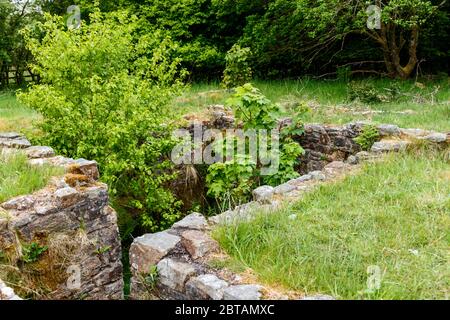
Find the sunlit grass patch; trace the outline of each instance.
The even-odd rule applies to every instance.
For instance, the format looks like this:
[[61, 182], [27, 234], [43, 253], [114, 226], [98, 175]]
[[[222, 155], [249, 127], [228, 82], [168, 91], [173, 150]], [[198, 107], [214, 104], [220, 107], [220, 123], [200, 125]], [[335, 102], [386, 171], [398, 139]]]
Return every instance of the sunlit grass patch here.
[[0, 203], [16, 196], [29, 194], [46, 186], [51, 176], [56, 176], [61, 175], [65, 172], [62, 168], [58, 168], [47, 166], [31, 166], [28, 162], [27, 157], [23, 155], [13, 155], [15, 156], [0, 157]]
[[[294, 104], [298, 102], [304, 102], [313, 107], [312, 111], [305, 116], [305, 123], [343, 124], [360, 120], [372, 121], [376, 123], [392, 123], [404, 128], [418, 128], [441, 131], [450, 131], [450, 87], [446, 81], [425, 83], [421, 89], [415, 85], [414, 81], [406, 81], [400, 82], [387, 79], [371, 79], [363, 80], [373, 85], [380, 94], [386, 93], [389, 88], [395, 83], [400, 89], [401, 93], [397, 101], [370, 104], [349, 102], [347, 98], [347, 83], [342, 81], [334, 81], [301, 79], [299, 80], [253, 81], [254, 85], [259, 88], [271, 100], [278, 103]], [[193, 84], [182, 97], [178, 98], [174, 106], [180, 114], [204, 113], [208, 105], [215, 104], [224, 104], [231, 93], [221, 89], [218, 82], [207, 84], [203, 83]]]
[[37, 133], [37, 130], [34, 128], [33, 123], [40, 118], [39, 114], [27, 108], [18, 102], [14, 94], [9, 92], [0, 93], [0, 132], [11, 132], [9, 131], [19, 132], [23, 134], [33, 133]]
[[[223, 248], [238, 262], [253, 269], [261, 281], [269, 285], [282, 285], [287, 289], [307, 294], [320, 293], [330, 294], [343, 299], [447, 299], [450, 285], [449, 261], [450, 225], [450, 165], [443, 153], [426, 151], [388, 157], [384, 162], [365, 166], [360, 174], [348, 177], [343, 181], [325, 185], [307, 195], [299, 202], [271, 215], [260, 215], [256, 220], [216, 230], [216, 235]], [[369, 290], [367, 281], [375, 274], [373, 270], [379, 270], [382, 276], [380, 289]]]

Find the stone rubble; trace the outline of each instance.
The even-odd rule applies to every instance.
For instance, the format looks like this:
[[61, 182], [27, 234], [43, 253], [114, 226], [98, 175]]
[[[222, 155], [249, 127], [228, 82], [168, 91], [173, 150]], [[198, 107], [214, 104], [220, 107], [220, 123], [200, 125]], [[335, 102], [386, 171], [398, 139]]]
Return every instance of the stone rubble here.
[[271, 200], [274, 193], [274, 188], [270, 186], [261, 186], [254, 190], [253, 191], [253, 197], [255, 201], [262, 202], [270, 203]]
[[204, 216], [199, 213], [193, 213], [188, 216], [173, 225], [174, 230], [175, 229], [183, 229], [194, 230], [198, 230], [202, 231], [208, 228], [208, 224], [207, 221]]
[[371, 151], [371, 152], [375, 153], [392, 152], [396, 152], [405, 151], [408, 146], [409, 144], [410, 146], [410, 142], [406, 141], [396, 140], [383, 140], [378, 142], [377, 142], [372, 146]]
[[53, 157], [55, 156], [55, 152], [52, 147], [42, 146], [33, 146], [26, 149], [25, 150], [25, 154], [31, 159], [48, 158]]
[[203, 258], [209, 254], [219, 251], [219, 244], [204, 232], [194, 230], [190, 230], [182, 233], [182, 243], [193, 259]]
[[173, 290], [181, 292], [185, 289], [185, 285], [189, 278], [196, 275], [196, 270], [191, 264], [179, 261], [173, 259], [167, 258], [162, 260], [157, 264], [158, 276], [159, 281], [161, 285], [165, 286]]
[[161, 232], [154, 234], [149, 234], [136, 238], [130, 248], [129, 254], [130, 256], [130, 264], [134, 272], [140, 273], [149, 271], [151, 267], [155, 265], [179, 244], [181, 240], [180, 236], [173, 235], [166, 232]]

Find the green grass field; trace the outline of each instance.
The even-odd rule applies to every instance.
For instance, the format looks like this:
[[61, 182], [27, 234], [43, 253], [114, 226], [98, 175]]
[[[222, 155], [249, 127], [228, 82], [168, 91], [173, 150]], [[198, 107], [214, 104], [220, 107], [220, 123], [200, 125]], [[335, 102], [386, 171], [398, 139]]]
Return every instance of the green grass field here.
[[[260, 89], [271, 100], [278, 103], [306, 102], [313, 110], [305, 117], [305, 122], [313, 123], [342, 124], [357, 120], [368, 120], [378, 123], [393, 123], [405, 128], [419, 128], [442, 131], [450, 131], [450, 86], [447, 80], [436, 82], [424, 82], [425, 88], [418, 88], [412, 81], [398, 82], [402, 92], [401, 96], [397, 102], [372, 104], [352, 103], [347, 102], [347, 83], [334, 81], [300, 80], [287, 81], [255, 81], [253, 84]], [[230, 94], [220, 88], [219, 83], [194, 84], [187, 93], [177, 100], [175, 106], [180, 114], [197, 114], [203, 112], [208, 105], [225, 103]], [[370, 80], [381, 93], [385, 92], [391, 83], [391, 80]], [[433, 94], [436, 89], [437, 93]]]
[[36, 131], [33, 125], [34, 121], [39, 119], [39, 115], [35, 112], [27, 108], [22, 105], [17, 101], [13, 92], [0, 92], [0, 132], [7, 132], [12, 131], [21, 133], [26, 134], [34, 133]]
[[[365, 166], [360, 174], [348, 177], [343, 181], [324, 185], [307, 195], [297, 203], [270, 215], [259, 215], [256, 220], [216, 230], [216, 236], [224, 250], [233, 257], [227, 264], [234, 267], [251, 268], [261, 281], [269, 285], [279, 286], [305, 294], [330, 294], [341, 299], [448, 299], [450, 284], [449, 253], [450, 235], [450, 163], [443, 153], [424, 150], [419, 152], [389, 156], [386, 161]], [[371, 266], [380, 269], [382, 276], [381, 286], [378, 290], [368, 291], [367, 283]]]
[[0, 157], [0, 203], [16, 196], [29, 194], [46, 186], [50, 177], [62, 175], [65, 169], [46, 166], [39, 167], [29, 165], [26, 155], [17, 155], [9, 157]]
[[[347, 83], [334, 81], [300, 80], [286, 80], [284, 81], [255, 81], [254, 85], [262, 90], [265, 95], [273, 101], [282, 104], [305, 102], [311, 107], [311, 112], [306, 115], [305, 122], [312, 123], [343, 124], [357, 120], [368, 120], [378, 123], [393, 123], [405, 128], [420, 128], [441, 131], [450, 131], [450, 86], [447, 79], [439, 82], [424, 82], [425, 88], [418, 88], [412, 81], [398, 82], [403, 94], [398, 101], [389, 103], [368, 104], [358, 103], [348, 103], [347, 98]], [[207, 84], [197, 83], [190, 86], [183, 95], [174, 101], [174, 107], [180, 116], [188, 114], [199, 117], [206, 112], [208, 106], [214, 104], [225, 104], [230, 93], [221, 89], [219, 83], [211, 83]], [[40, 119], [37, 113], [21, 105], [16, 99], [12, 92], [0, 93], [0, 131], [18, 131], [25, 134], [35, 134], [38, 133], [32, 123]], [[391, 80], [370, 80], [382, 94], [390, 84]], [[437, 89], [436, 94], [431, 94]]]

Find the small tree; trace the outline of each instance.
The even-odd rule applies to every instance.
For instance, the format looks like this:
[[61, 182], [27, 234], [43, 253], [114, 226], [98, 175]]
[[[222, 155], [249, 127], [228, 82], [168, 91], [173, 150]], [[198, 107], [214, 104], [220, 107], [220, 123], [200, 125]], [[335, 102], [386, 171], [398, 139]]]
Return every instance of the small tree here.
[[318, 53], [349, 34], [354, 33], [365, 35], [379, 45], [382, 51], [386, 68], [390, 76], [405, 79], [411, 75], [419, 60], [417, 54], [420, 32], [425, 23], [431, 19], [440, 6], [433, 5], [433, 1], [423, 0], [392, 0], [384, 1], [378, 0], [374, 1], [344, 0], [319, 0], [312, 2], [305, 0], [297, 0], [298, 11], [305, 14], [305, 26], [312, 38], [316, 39], [316, 45], [312, 46], [313, 50]]
[[90, 24], [82, 23], [80, 29], [68, 30], [62, 18], [46, 15], [46, 22], [40, 25], [46, 35], [42, 40], [33, 39], [26, 31], [27, 43], [36, 61], [32, 69], [42, 77], [42, 84], [34, 85], [29, 91], [19, 95], [20, 100], [43, 115], [43, 120], [40, 126], [43, 132], [42, 140], [54, 147], [58, 152], [71, 157], [79, 157], [98, 160], [104, 181], [110, 184], [110, 189], [130, 211], [139, 214], [143, 226], [152, 231], [166, 228], [178, 218], [178, 203], [173, 194], [166, 187], [175, 176], [169, 156], [174, 142], [171, 137], [171, 113], [170, 102], [173, 96], [180, 88], [178, 62], [169, 59], [172, 45], [169, 39], [159, 39], [157, 34], [137, 40], [133, 36], [137, 26], [137, 19], [123, 12], [104, 14], [95, 11], [90, 17]]
[[251, 55], [251, 51], [250, 48], [241, 48], [241, 45], [236, 44], [226, 53], [226, 69], [224, 70], [223, 79], [222, 83], [224, 87], [228, 89], [243, 85], [251, 81], [252, 77], [252, 71], [248, 61]]
[[[437, 7], [433, 6], [431, 1], [417, 0], [401, 0], [381, 1], [375, 1], [381, 10], [381, 22], [378, 28], [365, 28], [361, 30], [375, 41], [382, 49], [384, 60], [388, 73], [392, 76], [404, 79], [408, 78], [414, 70], [418, 62], [417, 51], [419, 41], [420, 29], [430, 18], [433, 12]], [[404, 52], [407, 56], [406, 63], [402, 63], [401, 58]]]

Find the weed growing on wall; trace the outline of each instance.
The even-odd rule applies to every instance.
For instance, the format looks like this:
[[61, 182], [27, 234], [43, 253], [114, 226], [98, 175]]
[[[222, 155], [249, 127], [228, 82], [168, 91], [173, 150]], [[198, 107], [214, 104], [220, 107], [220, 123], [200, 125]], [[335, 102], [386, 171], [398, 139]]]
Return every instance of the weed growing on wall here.
[[367, 151], [372, 147], [375, 142], [379, 140], [380, 136], [378, 129], [375, 126], [371, 125], [365, 125], [362, 129], [361, 134], [353, 140], [361, 147], [362, 150]]
[[[293, 140], [293, 136], [300, 135], [303, 131], [301, 120], [304, 110], [300, 108], [301, 112], [293, 115], [292, 122], [282, 126], [278, 123], [281, 113], [279, 106], [273, 103], [262, 94], [260, 90], [248, 83], [243, 86], [236, 88], [236, 92], [226, 103], [233, 108], [236, 118], [247, 132], [258, 132], [253, 142], [238, 136], [226, 137], [225, 141], [219, 141], [219, 148], [224, 148], [226, 144], [236, 145], [241, 138], [244, 149], [232, 148], [233, 154], [230, 160], [209, 165], [206, 181], [208, 189], [208, 195], [213, 197], [222, 202], [227, 199], [231, 206], [247, 201], [253, 189], [260, 184], [278, 185], [299, 176], [294, 167], [298, 164], [299, 157], [304, 153], [303, 148]], [[260, 154], [252, 159], [246, 152], [252, 149], [252, 143], [259, 146], [253, 150], [258, 150], [259, 154], [263, 150], [270, 150], [267, 154], [272, 166], [271, 170], [265, 170], [265, 156]], [[261, 133], [269, 131], [277, 133], [276, 143], [272, 140], [263, 139]]]

